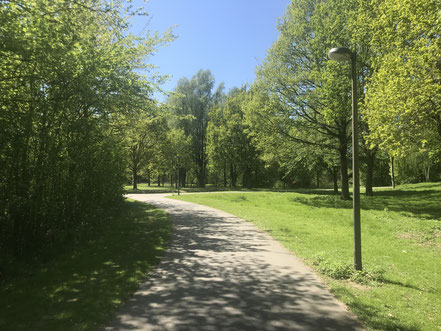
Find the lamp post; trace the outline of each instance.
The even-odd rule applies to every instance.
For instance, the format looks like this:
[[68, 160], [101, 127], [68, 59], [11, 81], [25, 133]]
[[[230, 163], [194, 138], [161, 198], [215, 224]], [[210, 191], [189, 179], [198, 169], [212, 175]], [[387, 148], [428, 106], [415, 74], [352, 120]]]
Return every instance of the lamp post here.
[[329, 59], [340, 62], [345, 61], [351, 61], [352, 91], [352, 142], [353, 164], [353, 215], [354, 237], [354, 268], [357, 270], [362, 270], [361, 238], [360, 207], [360, 195], [359, 172], [358, 129], [357, 89], [356, 64], [356, 53], [345, 47], [338, 47], [330, 50], [328, 54]]

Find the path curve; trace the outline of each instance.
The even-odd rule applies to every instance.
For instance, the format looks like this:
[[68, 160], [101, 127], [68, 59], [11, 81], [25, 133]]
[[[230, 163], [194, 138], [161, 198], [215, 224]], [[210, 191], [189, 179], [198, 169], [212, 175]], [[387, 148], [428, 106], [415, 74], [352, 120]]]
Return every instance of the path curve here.
[[127, 197], [145, 202], [165, 210], [172, 217], [174, 224], [174, 232], [171, 246], [156, 269], [149, 278], [123, 307], [115, 319], [104, 330], [295, 330], [363, 330], [356, 319], [332, 296], [328, 290], [301, 261], [274, 240], [251, 224], [230, 214], [212, 208], [177, 200], [167, 199], [165, 194], [134, 194]]

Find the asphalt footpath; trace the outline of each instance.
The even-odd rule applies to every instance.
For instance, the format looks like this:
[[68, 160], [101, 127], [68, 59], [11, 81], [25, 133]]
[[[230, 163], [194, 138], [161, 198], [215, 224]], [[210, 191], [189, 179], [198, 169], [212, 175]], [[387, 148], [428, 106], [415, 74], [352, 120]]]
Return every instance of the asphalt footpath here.
[[310, 330], [363, 330], [362, 326], [352, 314], [332, 296], [327, 287], [315, 276], [313, 272], [291, 253], [268, 235], [249, 223], [230, 214], [211, 208], [191, 203], [170, 199], [163, 194], [134, 194], [127, 197], [151, 204], [164, 210], [170, 215], [174, 223], [174, 232], [170, 248], [157, 267], [104, 330]]

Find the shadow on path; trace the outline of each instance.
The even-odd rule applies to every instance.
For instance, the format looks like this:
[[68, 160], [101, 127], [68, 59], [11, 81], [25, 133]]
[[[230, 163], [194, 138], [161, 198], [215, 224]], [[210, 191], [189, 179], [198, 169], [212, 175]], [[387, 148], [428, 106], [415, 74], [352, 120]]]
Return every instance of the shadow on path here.
[[164, 209], [172, 216], [174, 223], [174, 236], [171, 247], [156, 270], [137, 292], [105, 330], [285, 330], [361, 330], [360, 324], [337, 302], [329, 292], [301, 262], [267, 235], [251, 225], [231, 215], [210, 208], [158, 196], [138, 195], [137, 199], [147, 202]]

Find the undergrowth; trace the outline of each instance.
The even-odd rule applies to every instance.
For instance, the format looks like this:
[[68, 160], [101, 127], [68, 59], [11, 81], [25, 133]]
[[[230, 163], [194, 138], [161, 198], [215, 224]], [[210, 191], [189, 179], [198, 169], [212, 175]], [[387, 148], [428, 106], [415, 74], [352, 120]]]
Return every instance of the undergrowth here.
[[384, 276], [385, 270], [381, 268], [376, 267], [371, 269], [355, 270], [354, 266], [351, 263], [342, 261], [333, 261], [322, 254], [317, 254], [313, 261], [313, 265], [323, 274], [334, 279], [346, 280], [350, 280], [360, 284], [372, 286], [376, 286], [380, 284], [384, 281]]

